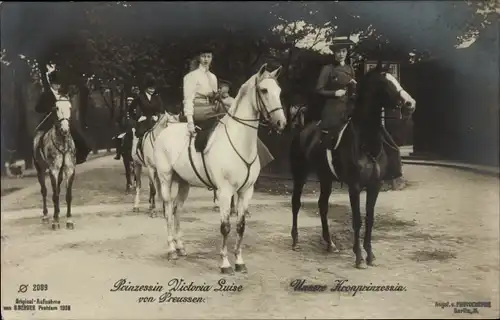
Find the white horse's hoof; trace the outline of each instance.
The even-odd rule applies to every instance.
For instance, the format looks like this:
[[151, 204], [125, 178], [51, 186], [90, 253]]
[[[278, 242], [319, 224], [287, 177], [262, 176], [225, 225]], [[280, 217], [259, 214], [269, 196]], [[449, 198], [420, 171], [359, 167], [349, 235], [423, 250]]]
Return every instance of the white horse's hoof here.
[[133, 212], [139, 212], [139, 208], [138, 207], [134, 207], [133, 210]]
[[167, 259], [170, 260], [176, 260], [178, 259], [178, 255], [176, 251], [171, 251], [173, 252], [168, 252], [167, 255]]
[[233, 268], [231, 267], [221, 267], [220, 270], [221, 268], [221, 273], [224, 274], [230, 274], [228, 275], [234, 274]]
[[176, 251], [179, 257], [180, 256], [187, 256], [187, 252], [186, 252], [185, 248], [179, 248], [177, 249], [176, 250]]
[[248, 271], [248, 270], [245, 264], [235, 264], [235, 270], [236, 272], [247, 273]]

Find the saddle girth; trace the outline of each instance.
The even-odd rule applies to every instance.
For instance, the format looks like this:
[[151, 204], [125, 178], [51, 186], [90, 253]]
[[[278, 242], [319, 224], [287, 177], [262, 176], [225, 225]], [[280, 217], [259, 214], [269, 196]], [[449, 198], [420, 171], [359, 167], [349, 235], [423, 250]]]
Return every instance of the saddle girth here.
[[137, 145], [136, 154], [140, 161], [145, 165], [144, 150], [143, 151], [145, 140], [147, 135], [150, 134], [149, 138], [151, 142], [152, 145], [154, 145], [153, 135], [152, 128], [147, 131], [146, 131], [142, 137], [140, 137]]
[[194, 163], [192, 155], [192, 147], [193, 135], [191, 135], [190, 138], [188, 146], [188, 154], [190, 163], [196, 175], [201, 182], [207, 187], [209, 191], [215, 190], [217, 189], [214, 185], [209, 176], [205, 160], [205, 157], [203, 152], [201, 152], [201, 156], [204, 168], [208, 181], [208, 182], [205, 181], [197, 170]]

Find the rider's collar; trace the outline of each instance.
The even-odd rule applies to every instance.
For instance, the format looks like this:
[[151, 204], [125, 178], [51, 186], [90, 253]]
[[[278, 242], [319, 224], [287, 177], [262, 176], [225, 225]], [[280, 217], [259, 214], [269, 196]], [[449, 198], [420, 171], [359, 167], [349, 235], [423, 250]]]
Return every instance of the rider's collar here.
[[199, 66], [199, 70], [203, 71], [204, 72], [208, 72], [209, 70], [209, 68], [204, 66], [200, 64]]

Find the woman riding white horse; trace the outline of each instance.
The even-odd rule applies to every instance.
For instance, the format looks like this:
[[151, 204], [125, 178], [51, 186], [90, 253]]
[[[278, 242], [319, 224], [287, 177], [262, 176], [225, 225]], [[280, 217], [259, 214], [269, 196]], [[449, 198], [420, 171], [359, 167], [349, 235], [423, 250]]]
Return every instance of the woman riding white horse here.
[[[238, 238], [235, 249], [236, 261], [236, 271], [246, 272], [246, 268], [242, 256], [241, 247], [245, 226], [245, 212], [253, 195], [254, 185], [261, 168], [257, 153], [257, 133], [260, 115], [269, 121], [277, 130], [282, 131], [286, 125], [286, 119], [280, 99], [281, 90], [276, 79], [281, 67], [271, 72], [266, 71], [266, 64], [241, 87], [235, 101], [226, 114], [215, 127], [208, 140], [207, 146], [197, 153], [193, 144], [193, 136], [196, 132], [194, 118], [204, 113], [206, 108], [202, 108], [198, 114], [198, 106], [193, 106], [192, 94], [205, 87], [207, 91], [218, 88], [214, 82], [215, 77], [204, 70], [212, 58], [201, 56], [202, 66], [198, 77], [188, 75], [185, 79], [185, 97], [190, 97], [185, 102], [184, 110], [188, 121], [187, 125], [183, 123], [172, 124], [160, 133], [155, 144], [155, 158], [167, 224], [168, 257], [174, 259], [186, 253], [181, 237], [178, 210], [187, 198], [190, 186], [206, 187], [206, 181], [211, 181], [218, 194], [220, 210], [222, 242], [221, 255], [222, 259], [221, 268], [222, 273], [232, 273], [232, 268], [227, 257], [227, 240], [230, 230], [230, 199], [235, 193], [237, 197], [237, 230]], [[195, 87], [189, 87], [193, 82]]]

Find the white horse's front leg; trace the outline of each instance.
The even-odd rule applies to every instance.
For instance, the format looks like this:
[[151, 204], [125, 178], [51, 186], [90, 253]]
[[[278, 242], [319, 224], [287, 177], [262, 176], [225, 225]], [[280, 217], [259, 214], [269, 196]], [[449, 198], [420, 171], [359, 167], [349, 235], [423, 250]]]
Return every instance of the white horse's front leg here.
[[161, 184], [160, 188], [163, 202], [163, 212], [167, 225], [167, 256], [169, 260], [176, 260], [178, 257], [175, 246], [174, 236], [175, 232], [174, 225], [174, 206], [173, 187], [177, 188], [177, 182], [174, 181], [172, 171], [167, 172], [158, 173]]
[[175, 233], [174, 238], [177, 254], [180, 256], [186, 256], [187, 254], [182, 239], [182, 233], [180, 225], [180, 221], [179, 212], [182, 208], [184, 203], [188, 196], [190, 188], [189, 184], [183, 181], [179, 181], [179, 188], [174, 207], [174, 212], [173, 210], [175, 225]]
[[254, 189], [253, 185], [245, 190], [238, 193], [237, 214], [237, 241], [235, 245], [235, 253], [236, 259], [235, 266], [235, 270], [241, 272], [246, 273], [247, 269], [242, 256], [242, 251], [241, 247], [245, 230], [245, 223], [246, 211], [248, 210], [249, 202], [253, 195]]
[[232, 274], [233, 270], [227, 256], [227, 241], [229, 233], [231, 228], [230, 223], [230, 207], [231, 197], [233, 193], [232, 189], [230, 189], [230, 186], [226, 186], [220, 189], [219, 196], [219, 207], [221, 219], [221, 224], [220, 228], [222, 236], [222, 243], [220, 252], [222, 261], [221, 267], [221, 273], [226, 274]]

